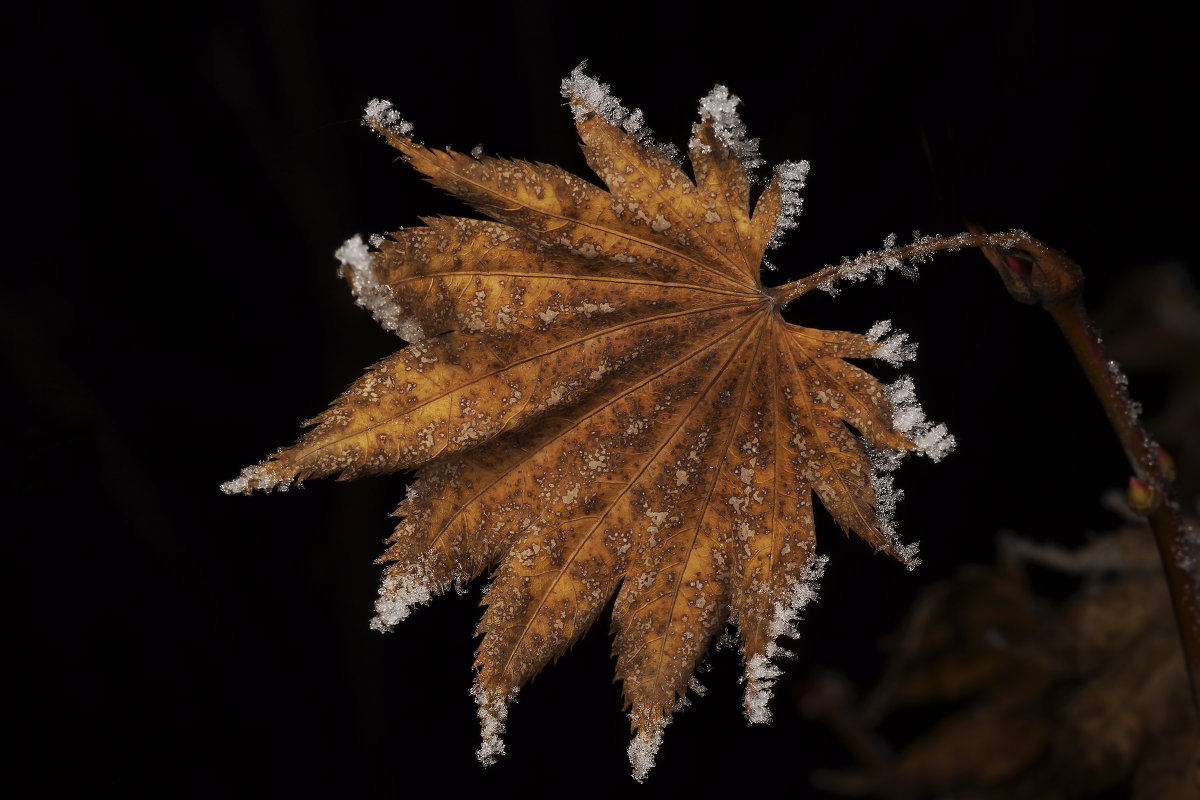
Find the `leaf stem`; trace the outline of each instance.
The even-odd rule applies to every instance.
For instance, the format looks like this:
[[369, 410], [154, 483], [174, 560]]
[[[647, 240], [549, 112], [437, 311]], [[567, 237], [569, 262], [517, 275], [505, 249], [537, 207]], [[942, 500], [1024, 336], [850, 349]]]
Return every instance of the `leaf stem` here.
[[1078, 296], [1043, 305], [1061, 329], [1101, 403], [1135, 473], [1130, 480], [1130, 506], [1146, 516], [1153, 531], [1170, 592], [1196, 709], [1200, 717], [1200, 535], [1183, 517], [1176, 497], [1169, 456], [1155, 443], [1138, 421], [1136, 408], [1127, 392], [1124, 379], [1114, 362], [1107, 358], [1100, 339]]
[[813, 289], [827, 286], [841, 277], [860, 272], [864, 264], [881, 264], [920, 258], [939, 251], [961, 249], [967, 247], [999, 247], [1007, 250], [1029, 245], [1030, 238], [1020, 230], [998, 234], [978, 232], [964, 233], [953, 236], [935, 236], [925, 237], [906, 245], [871, 252], [840, 264], [827, 266], [807, 277], [776, 287], [769, 288], [765, 290], [779, 308], [783, 308], [797, 298]]

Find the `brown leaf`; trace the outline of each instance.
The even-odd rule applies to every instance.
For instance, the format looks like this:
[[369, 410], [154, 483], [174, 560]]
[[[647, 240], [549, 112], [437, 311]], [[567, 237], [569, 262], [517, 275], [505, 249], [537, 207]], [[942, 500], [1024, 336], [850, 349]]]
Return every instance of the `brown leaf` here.
[[[824, 788], [849, 795], [882, 797], [1065, 798], [1108, 796], [1120, 789], [1133, 798], [1197, 797], [1195, 755], [1200, 744], [1180, 642], [1173, 623], [1169, 594], [1153, 540], [1144, 526], [1109, 532], [1076, 550], [1006, 536], [998, 567], [970, 566], [951, 579], [927, 588], [908, 615], [884, 679], [865, 704], [865, 716], [875, 721], [900, 707], [924, 705], [948, 712], [931, 728], [904, 745], [892, 762], [871, 764], [870, 769], [823, 774]], [[1085, 577], [1078, 591], [1059, 604], [1032, 594], [1023, 561]]]
[[487, 763], [503, 750], [497, 734], [515, 691], [583, 634], [615, 596], [613, 620], [617, 669], [636, 734], [630, 753], [636, 778], [646, 775], [664, 727], [715, 633], [735, 618], [747, 672], [746, 708], [751, 721], [765, 720], [777, 644], [812, 593], [823, 562], [815, 553], [812, 496], [814, 492], [842, 528], [907, 562], [914, 559], [877, 511], [891, 507], [884, 452], [943, 451], [950, 442], [923, 420], [905, 381], [889, 387], [843, 359], [876, 356], [888, 325], [877, 326], [873, 336], [809, 329], [784, 322], [775, 297], [761, 284], [759, 264], [772, 237], [792, 226], [804, 165], [783, 165], [750, 212], [748, 164], [757, 161], [733, 109], [737, 101], [720, 87], [706, 98], [689, 150], [695, 181], [661, 149], [632, 134], [636, 118], [578, 69], [564, 84], [589, 163], [607, 191], [554, 166], [428, 149], [407, 136], [411, 127], [379, 100], [369, 105], [367, 122], [432, 182], [492, 219], [431, 218], [421, 227], [348, 243], [338, 253], [361, 304], [411, 343], [374, 367], [317, 419], [307, 435], [225, 486], [226, 491], [278, 488], [312, 477], [366, 475], [415, 468], [417, 479], [399, 508], [374, 626], [387, 630], [428, 598], [494, 569], [481, 621], [475, 689], [486, 738], [479, 757]]

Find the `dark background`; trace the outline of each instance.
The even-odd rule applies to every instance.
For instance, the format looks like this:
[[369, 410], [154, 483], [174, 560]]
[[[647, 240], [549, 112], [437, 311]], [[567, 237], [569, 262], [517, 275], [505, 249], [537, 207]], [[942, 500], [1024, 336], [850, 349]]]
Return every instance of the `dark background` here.
[[[793, 20], [748, 3], [713, 14], [692, 3], [661, 13], [637, 6], [531, 3], [489, 6], [260, 2], [182, 10], [54, 7], [16, 12], [9, 34], [10, 127], [23, 143], [7, 152], [14, 223], [0, 297], [5, 382], [11, 402], [4, 491], [11, 494], [11, 660], [20, 673], [9, 699], [26, 743], [15, 759], [49, 780], [169, 796], [233, 792], [382, 797], [472, 787], [628, 791], [627, 726], [608, 654], [607, 619], [522, 694], [509, 719], [508, 756], [485, 773], [474, 760], [478, 731], [469, 689], [479, 590], [436, 600], [385, 638], [368, 629], [389, 513], [404, 494], [404, 474], [346, 485], [323, 480], [284, 495], [226, 498], [216, 486], [279, 446], [396, 341], [353, 304], [331, 254], [346, 237], [417, 224], [417, 214], [471, 213], [424, 183], [357, 120], [369, 97], [391, 98], [427, 144], [553, 162], [587, 175], [557, 84], [581, 60], [631, 107], [642, 107], [658, 138], [684, 144], [700, 98], [718, 81], [734, 91], [769, 163], [804, 157], [812, 162], [802, 223], [774, 258], [777, 283], [878, 246], [889, 232], [957, 233], [968, 218], [996, 229], [1020, 227], [1074, 257], [1088, 274], [1088, 304], [1102, 304], [1124, 273], [1147, 263], [1197, 264], [1194, 15], [1182, 4], [1109, 16], [1034, 1], [887, 11], [849, 2], [802, 9]], [[999, 529], [1071, 543], [1116, 524], [1098, 497], [1127, 478], [1121, 453], [1051, 321], [1037, 309], [1013, 304], [978, 253], [941, 255], [911, 284], [899, 277], [793, 303], [789, 319], [857, 331], [888, 317], [922, 343], [913, 371], [929, 416], [949, 423], [961, 446], [944, 464], [911, 463], [899, 472], [901, 534], [921, 542], [926, 563], [914, 575], [818, 520], [830, 567], [774, 702], [776, 724], [748, 730], [741, 718], [736, 654], [712, 654], [707, 695], [672, 724], [648, 786], [685, 790], [786, 786], [804, 795], [812, 769], [850, 763], [830, 732], [801, 718], [793, 699], [819, 667], [837, 670], [866, 686], [880, 671], [880, 636], [894, 628], [917, 591], [965, 562], [990, 559]], [[1152, 416], [1166, 389], [1161, 376], [1134, 374], [1133, 388]]]

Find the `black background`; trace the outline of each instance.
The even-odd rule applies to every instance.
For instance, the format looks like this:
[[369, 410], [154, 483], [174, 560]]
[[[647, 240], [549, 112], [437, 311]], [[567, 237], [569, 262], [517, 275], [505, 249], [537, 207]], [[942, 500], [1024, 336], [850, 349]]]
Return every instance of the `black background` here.
[[[10, 128], [23, 144], [8, 150], [12, 220], [0, 312], [9, 413], [5, 491], [11, 494], [11, 660], [20, 673], [9, 699], [24, 735], [18, 761], [47, 779], [170, 796], [224, 792], [390, 796], [474, 787], [629, 791], [626, 723], [608, 652], [607, 619], [522, 693], [509, 721], [508, 756], [485, 773], [474, 760], [478, 731], [469, 689], [479, 591], [437, 599], [385, 638], [368, 629], [388, 517], [407, 485], [403, 474], [351, 484], [318, 481], [282, 496], [224, 497], [216, 486], [283, 443], [396, 341], [353, 304], [331, 254], [346, 237], [416, 224], [418, 214], [471, 213], [423, 182], [357, 120], [369, 97], [391, 98], [427, 144], [547, 161], [587, 175], [558, 82], [582, 60], [665, 140], [685, 143], [699, 97], [720, 81], [743, 99], [743, 115], [769, 163], [804, 157], [812, 162], [802, 223], [774, 258], [779, 283], [912, 231], [957, 233], [968, 218], [996, 229], [1020, 227], [1074, 257], [1088, 274], [1087, 302], [1097, 306], [1125, 270], [1169, 259], [1196, 266], [1194, 15], [1179, 5], [1112, 16], [1032, 2], [883, 10], [849, 2], [799, 10], [793, 19], [750, 3], [723, 8], [526, 3], [488, 6], [264, 2], [182, 9], [53, 7], [17, 12], [9, 33]], [[926, 563], [914, 575], [818, 520], [830, 566], [774, 702], [776, 724], [748, 730], [740, 715], [739, 667], [732, 652], [712, 654], [707, 693], [670, 726], [647, 790], [787, 787], [806, 795], [810, 770], [850, 761], [827, 730], [802, 720], [793, 698], [816, 668], [838, 669], [864, 685], [879, 673], [879, 637], [894, 627], [918, 590], [966, 561], [990, 559], [999, 529], [1071, 543], [1116, 524], [1097, 498], [1128, 475], [1120, 452], [1053, 325], [1040, 310], [1012, 303], [980, 255], [939, 256], [914, 284], [899, 277], [793, 303], [787, 317], [806, 324], [859, 330], [888, 317], [922, 343], [913, 373], [929, 416], [949, 423], [961, 446], [944, 464], [912, 463], [899, 472], [901, 534], [921, 542]], [[1133, 377], [1151, 414], [1163, 388], [1153, 375]]]

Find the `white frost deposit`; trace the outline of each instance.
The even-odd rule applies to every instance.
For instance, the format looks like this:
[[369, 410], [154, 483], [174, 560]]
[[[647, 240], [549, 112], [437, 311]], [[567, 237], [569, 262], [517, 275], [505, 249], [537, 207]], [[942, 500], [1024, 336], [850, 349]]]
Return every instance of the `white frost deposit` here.
[[570, 101], [572, 111], [577, 122], [590, 112], [597, 114], [614, 126], [619, 126], [645, 147], [656, 149], [674, 161], [679, 162], [679, 151], [674, 145], [657, 143], [653, 139], [651, 130], [644, 125], [644, 115], [640, 107], [630, 111], [611, 92], [609, 86], [583, 72], [587, 65], [586, 61], [577, 66], [561, 84], [561, 94]]
[[897, 381], [885, 387], [887, 395], [893, 406], [893, 417], [895, 428], [904, 434], [918, 446], [918, 453], [928, 457], [935, 463], [954, 449], [956, 442], [944, 424], [931, 422], [926, 419], [924, 411], [916, 397], [913, 379], [906, 375], [900, 377]]
[[383, 580], [375, 606], [376, 615], [369, 624], [372, 629], [382, 632], [388, 632], [397, 624], [407, 618], [415, 606], [428, 603], [434, 593], [430, 588], [431, 581], [428, 573], [422, 564], [418, 563], [401, 575], [387, 574]]
[[370, 311], [375, 319], [384, 328], [395, 333], [407, 342], [420, 342], [426, 337], [419, 323], [406, 315], [396, 300], [394, 292], [390, 286], [380, 283], [374, 272], [372, 255], [366, 243], [357, 234], [348, 240], [335, 252], [335, 256], [346, 270], [356, 304]]
[[809, 161], [803, 160], [798, 162], [786, 161], [776, 166], [775, 171], [780, 183], [781, 196], [780, 194], [781, 209], [767, 246], [769, 250], [779, 247], [786, 233], [797, 226], [804, 202], [800, 192], [804, 187], [810, 167]]
[[662, 743], [663, 737], [663, 730], [671, 720], [660, 718], [655, 720], [644, 722], [631, 741], [627, 751], [628, 756], [632, 769], [632, 776], [638, 783], [642, 783], [654, 766], [656, 755]]
[[[902, 375], [897, 381], [884, 387], [885, 391], [893, 406], [893, 422], [895, 429], [917, 444], [917, 453], [937, 462], [954, 449], [956, 442], [944, 424], [929, 422], [915, 394], [913, 378]], [[901, 452], [877, 449], [863, 438], [863, 445], [871, 461], [871, 479], [876, 498], [876, 508], [881, 534], [887, 543], [911, 571], [920, 564], [918, 544], [903, 544], [894, 525], [897, 505], [903, 497], [903, 491], [896, 488], [892, 474], [902, 462], [906, 454]], [[890, 323], [884, 322], [875, 324], [867, 335], [875, 341], [890, 330]], [[897, 345], [903, 351], [903, 339]]]
[[501, 755], [505, 755], [505, 746], [502, 738], [508, 713], [508, 706], [517, 697], [515, 689], [508, 697], [490, 697], [488, 693], [479, 687], [474, 687], [470, 693], [478, 705], [477, 714], [481, 724], [481, 744], [476, 753], [477, 758], [484, 767], [493, 765]]
[[877, 321], [868, 331], [866, 337], [869, 341], [878, 342], [878, 347], [871, 356], [898, 367], [907, 362], [915, 360], [917, 352], [917, 344], [908, 340], [908, 334], [898, 329], [894, 329], [890, 320]]
[[864, 439], [863, 444], [871, 462], [871, 480], [876, 499], [876, 512], [881, 535], [884, 539], [911, 572], [921, 563], [918, 543], [903, 544], [895, 527], [895, 517], [897, 505], [904, 495], [903, 490], [895, 488], [892, 472], [898, 468], [903, 459], [903, 454], [894, 451], [877, 449]]
[[917, 278], [917, 269], [911, 263], [907, 263], [897, 255], [897, 236], [893, 233], [885, 237], [883, 249], [865, 253], [852, 260], [845, 256], [834, 275], [819, 286], [833, 296], [840, 290], [836, 285], [837, 280], [846, 280], [852, 282], [859, 282], [871, 276], [877, 284], [881, 284], [889, 271], [896, 271], [910, 279]]
[[714, 132], [719, 141], [738, 157], [747, 172], [751, 172], [765, 162], [759, 154], [759, 139], [748, 137], [746, 127], [737, 111], [740, 100], [736, 95], [732, 95], [726, 86], [717, 85], [700, 102], [699, 110], [702, 120], [711, 120]]
[[220, 485], [221, 491], [227, 494], [248, 494], [256, 489], [269, 492], [273, 490], [286, 491], [290, 488], [293, 478], [281, 480], [279, 476], [269, 469], [266, 464], [257, 464], [243, 469], [238, 477]]
[[816, 600], [820, 580], [828, 561], [828, 557], [812, 555], [801, 574], [793, 584], [787, 597], [776, 602], [773, 616], [768, 627], [765, 653], [753, 655], [745, 667], [744, 711], [749, 724], [769, 723], [772, 717], [768, 706], [774, 684], [782, 672], [772, 659], [791, 654], [777, 642], [780, 637], [799, 638], [798, 624], [803, 610], [808, 604]]
[[386, 128], [400, 135], [407, 136], [413, 129], [413, 125], [402, 118], [389, 101], [378, 99], [371, 99], [365, 109], [363, 117], [364, 125], [374, 123]]

